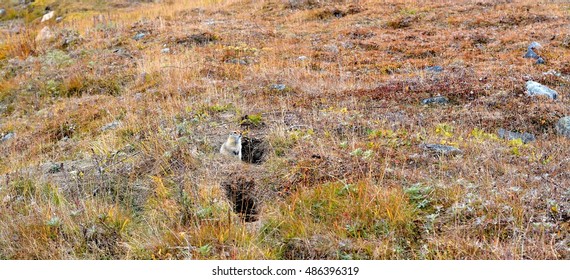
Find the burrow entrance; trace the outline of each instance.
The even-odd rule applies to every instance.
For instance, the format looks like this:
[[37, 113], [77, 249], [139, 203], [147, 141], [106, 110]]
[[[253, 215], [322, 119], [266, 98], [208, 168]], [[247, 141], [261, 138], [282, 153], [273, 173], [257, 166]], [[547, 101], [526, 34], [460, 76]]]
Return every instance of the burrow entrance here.
[[268, 144], [264, 140], [256, 138], [244, 137], [242, 139], [242, 161], [253, 164], [259, 164], [263, 163], [266, 159], [268, 152]]
[[258, 196], [254, 178], [249, 180], [242, 176], [237, 176], [235, 173], [229, 176], [230, 180], [222, 182], [221, 185], [225, 191], [226, 195], [232, 206], [234, 212], [238, 214], [245, 222], [253, 222], [257, 221], [260, 210], [260, 200]]

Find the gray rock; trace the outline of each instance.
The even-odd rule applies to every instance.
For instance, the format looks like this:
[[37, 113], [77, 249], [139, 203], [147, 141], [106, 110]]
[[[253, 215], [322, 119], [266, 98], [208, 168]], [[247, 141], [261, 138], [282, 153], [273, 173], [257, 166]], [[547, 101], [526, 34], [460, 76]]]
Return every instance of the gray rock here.
[[500, 138], [508, 140], [521, 139], [525, 144], [536, 140], [535, 136], [533, 134], [527, 133], [521, 133], [509, 131], [502, 128], [498, 129], [498, 134]]
[[56, 36], [55, 35], [48, 26], [46, 26], [42, 28], [38, 34], [35, 39], [36, 43], [52, 39]]
[[171, 52], [170, 48], [163, 48], [162, 50], [161, 48], [161, 53], [166, 54], [170, 54]]
[[557, 92], [537, 82], [531, 81], [527, 81], [526, 84], [527, 95], [531, 96], [544, 95], [549, 97], [552, 99], [557, 99], [558, 94], [557, 93]]
[[458, 155], [463, 153], [463, 151], [455, 147], [438, 144], [421, 144], [420, 147], [430, 152], [440, 155], [449, 156]]
[[425, 68], [426, 71], [431, 72], [439, 72], [443, 71], [443, 67], [441, 66], [437, 65], [435, 66], [430, 66]]
[[226, 60], [226, 63], [232, 64], [247, 65], [249, 64], [248, 61], [247, 61], [243, 59], [234, 58]]
[[538, 59], [541, 57], [538, 54], [531, 49], [528, 49], [524, 56], [522, 57], [527, 58]]
[[300, 56], [299, 55], [298, 60], [303, 61], [307, 60], [309, 58], [306, 56]]
[[118, 127], [121, 123], [118, 121], [114, 121], [105, 125], [101, 128], [101, 131], [112, 130]]
[[545, 64], [545, 60], [537, 54], [534, 50], [543, 47], [537, 42], [533, 42], [528, 46], [527, 51], [523, 57], [526, 58], [536, 59], [536, 64]]
[[0, 142], [4, 142], [14, 137], [16, 135], [14, 134], [16, 133], [11, 132], [7, 133], [7, 134], [0, 138]]
[[540, 48], [542, 47], [541, 44], [535, 41], [536, 42], [531, 42], [533, 43], [529, 44], [528, 48], [529, 50], [534, 49]]
[[445, 104], [449, 103], [449, 99], [443, 96], [436, 96], [434, 97], [424, 99], [420, 102], [425, 105], [430, 104]]
[[269, 87], [273, 90], [282, 91], [284, 91], [286, 89], [286, 85], [284, 84], [274, 84]]
[[136, 34], [133, 38], [135, 40], [139, 40], [146, 36], [146, 33], [140, 33]]
[[570, 138], [570, 116], [567, 116], [563, 117], [558, 121], [556, 125], [556, 129], [558, 134], [564, 136], [568, 138]]
[[0, 11], [0, 17], [2, 17], [6, 15], [6, 10], [3, 8], [1, 8]]
[[56, 17], [56, 22], [58, 22], [58, 23], [62, 21], [63, 19], [63, 17], [59, 16], [60, 17]]

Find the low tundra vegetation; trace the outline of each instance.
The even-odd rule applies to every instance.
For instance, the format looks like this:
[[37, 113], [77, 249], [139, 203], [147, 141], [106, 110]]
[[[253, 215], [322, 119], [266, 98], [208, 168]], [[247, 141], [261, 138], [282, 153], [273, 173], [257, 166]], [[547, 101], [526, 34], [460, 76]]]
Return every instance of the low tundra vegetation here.
[[[570, 6], [562, 3], [537, 3], [526, 0], [504, 1], [447, 1], [443, 4], [402, 1], [203, 0], [197, 1], [2, 1], [5, 12], [0, 18], [0, 259], [570, 259], [570, 182], [569, 139], [557, 134], [555, 127], [561, 117], [570, 115], [567, 19]], [[217, 152], [232, 130], [241, 130], [247, 154], [243, 161], [228, 159]], [[534, 80], [558, 92], [558, 100], [525, 95], [525, 81]], [[543, 45], [535, 51], [546, 60], [545, 65], [523, 57], [529, 44], [535, 41]], [[535, 135], [535, 141], [501, 138], [500, 129]], [[446, 145], [461, 151], [450, 154], [432, 152], [424, 144]], [[47, 10], [55, 11], [55, 17], [42, 23], [40, 19]], [[445, 97], [445, 102], [421, 102], [437, 95]]]

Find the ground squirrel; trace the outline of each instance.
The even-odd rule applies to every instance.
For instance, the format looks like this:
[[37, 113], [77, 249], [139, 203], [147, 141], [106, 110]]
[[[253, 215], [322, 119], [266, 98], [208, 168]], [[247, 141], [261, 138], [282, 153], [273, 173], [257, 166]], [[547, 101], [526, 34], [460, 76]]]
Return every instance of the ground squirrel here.
[[229, 135], [227, 139], [220, 149], [220, 153], [223, 154], [232, 156], [237, 157], [241, 160], [242, 158], [242, 151], [241, 153], [242, 145], [241, 143], [242, 135], [239, 131], [232, 131]]

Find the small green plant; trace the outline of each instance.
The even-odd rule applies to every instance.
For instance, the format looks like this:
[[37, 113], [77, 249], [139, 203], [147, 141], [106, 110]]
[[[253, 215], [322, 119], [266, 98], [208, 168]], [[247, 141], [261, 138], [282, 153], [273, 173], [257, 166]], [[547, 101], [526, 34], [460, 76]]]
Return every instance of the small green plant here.
[[478, 128], [475, 128], [471, 131], [470, 136], [478, 140], [497, 140], [499, 139], [496, 134], [490, 133], [488, 133], [483, 130]]
[[208, 207], [203, 207], [196, 211], [196, 216], [201, 219], [203, 219], [212, 218], [213, 210], [211, 206], [206, 206]]
[[349, 154], [353, 156], [358, 156], [358, 157], [362, 156], [364, 152], [363, 151], [361, 148], [358, 148], [354, 150]]
[[199, 254], [203, 257], [207, 257], [210, 253], [213, 245], [207, 244], [198, 248], [198, 250]]
[[415, 8], [404, 8], [400, 10], [400, 14], [405, 15], [416, 15], [418, 12], [419, 11]]
[[374, 155], [374, 151], [369, 149], [368, 150], [364, 150], [360, 148], [357, 148], [350, 153], [351, 156], [361, 157], [362, 159], [366, 160], [370, 158]]
[[216, 104], [209, 107], [209, 111], [216, 112], [223, 112], [227, 111], [232, 107], [231, 104], [227, 104], [223, 105], [219, 104]]
[[245, 125], [259, 126], [263, 124], [263, 119], [261, 114], [248, 114], [241, 120], [240, 124]]
[[345, 228], [348, 235], [349, 236], [355, 238], [366, 238], [368, 234], [367, 233], [365, 228], [358, 222], [354, 222], [354, 223], [346, 225]]
[[554, 215], [558, 215], [560, 211], [560, 207], [559, 205], [556, 201], [552, 200], [548, 200], [548, 203], [550, 208], [550, 212]]
[[445, 137], [452, 137], [453, 135], [453, 126], [443, 123], [444, 124], [440, 124], [436, 125], [435, 132], [435, 133]]
[[432, 188], [428, 186], [424, 186], [421, 184], [416, 184], [404, 189], [404, 193], [409, 197], [410, 202], [416, 205], [416, 209], [425, 209], [430, 205], [431, 201], [429, 197], [432, 191]]
[[44, 228], [47, 235], [50, 239], [55, 240], [57, 239], [59, 234], [60, 234], [61, 228], [61, 221], [59, 217], [55, 216], [51, 218], [45, 223], [45, 228]]
[[292, 141], [296, 142], [300, 140], [309, 139], [315, 134], [314, 133], [313, 129], [308, 129], [306, 130], [295, 130], [290, 132], [289, 135]]
[[380, 129], [378, 130], [370, 130], [368, 134], [370, 138], [393, 138], [397, 137], [397, 135], [393, 130], [389, 129]]
[[353, 193], [356, 192], [357, 189], [356, 189], [354, 184], [344, 184], [343, 186], [336, 191], [337, 196], [343, 196], [349, 193]]
[[72, 58], [66, 53], [60, 50], [55, 49], [51, 51], [46, 54], [44, 58], [44, 62], [51, 67], [55, 67], [59, 68], [67, 66], [70, 66], [73, 62]]
[[57, 81], [53, 80], [49, 80], [45, 83], [44, 90], [45, 94], [43, 95], [55, 97], [60, 96], [61, 90], [61, 83]]
[[517, 138], [515, 139], [509, 140], [508, 144], [511, 148], [510, 153], [516, 156], [520, 156], [521, 154], [519, 149], [525, 146], [526, 146], [522, 140], [523, 139]]
[[60, 218], [56, 216], [54, 216], [46, 222], [46, 225], [50, 227], [59, 227], [61, 224]]
[[215, 114], [228, 111], [229, 110], [233, 108], [233, 104], [220, 104], [208, 105], [202, 104], [204, 105], [199, 105], [194, 114], [196, 120], [204, 120]]

